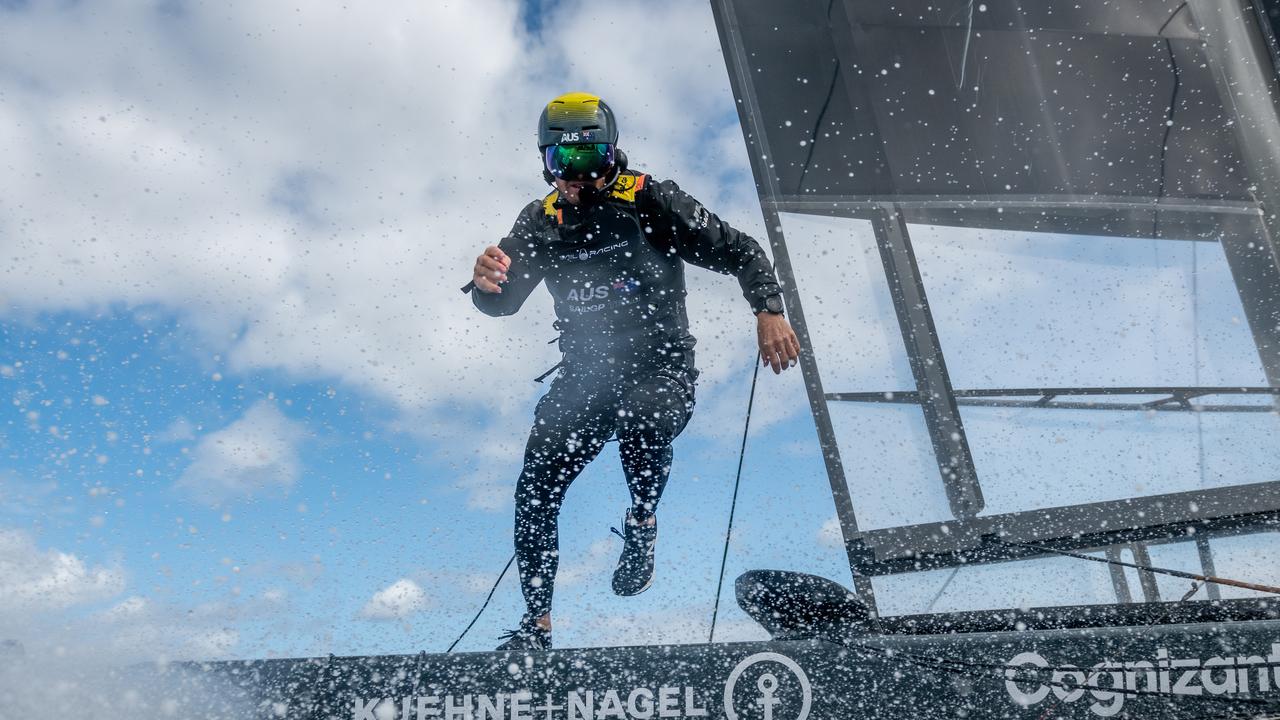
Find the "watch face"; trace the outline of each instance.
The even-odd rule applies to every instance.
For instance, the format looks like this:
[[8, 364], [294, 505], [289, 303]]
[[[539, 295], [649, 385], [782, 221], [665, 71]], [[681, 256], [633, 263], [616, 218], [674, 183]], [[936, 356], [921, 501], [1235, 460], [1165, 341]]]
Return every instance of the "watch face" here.
[[783, 302], [781, 296], [774, 295], [766, 298], [765, 305], [766, 309], [770, 312], [777, 313], [783, 312]]

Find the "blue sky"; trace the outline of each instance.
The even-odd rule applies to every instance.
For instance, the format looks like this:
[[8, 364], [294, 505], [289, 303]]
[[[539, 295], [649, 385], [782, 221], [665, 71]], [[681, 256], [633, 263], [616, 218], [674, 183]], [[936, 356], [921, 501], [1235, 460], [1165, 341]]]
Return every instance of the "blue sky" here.
[[[540, 104], [569, 88], [600, 91], [619, 113], [632, 163], [682, 185], [732, 222], [763, 240], [764, 230], [709, 7], [672, 1], [641, 9], [589, 3], [389, 3], [356, 12], [336, 4], [144, 4], [114, 1], [1, 3], [0, 78], [0, 568], [0, 636], [20, 639], [34, 657], [219, 657], [442, 651], [475, 611], [511, 552], [511, 493], [542, 370], [555, 363], [549, 298], [539, 291], [515, 318], [483, 318], [458, 291], [477, 252], [502, 236], [523, 204], [544, 192], [531, 143]], [[1102, 384], [1263, 384], [1221, 257], [1144, 241], [1068, 243], [1052, 238], [920, 229], [916, 244], [933, 296], [957, 386], [1022, 385], [1067, 377]], [[754, 322], [732, 279], [690, 270], [690, 307], [702, 376], [695, 419], [677, 442], [675, 470], [662, 505], [658, 584], [640, 598], [616, 599], [608, 589], [626, 493], [612, 445], [577, 481], [565, 502], [556, 640], [566, 646], [702, 641], [708, 628], [752, 367]], [[1193, 428], [1177, 419], [973, 413], [976, 450], [993, 499], [1028, 507], [1150, 490], [1125, 484], [1133, 443], [1154, 453], [1204, 442], [1206, 464], [1169, 463], [1166, 481], [1184, 486], [1274, 477], [1275, 416], [1261, 415]], [[772, 566], [850, 581], [802, 381], [795, 372], [760, 379], [717, 638], [763, 638], [732, 601], [732, 580], [744, 569]], [[865, 224], [785, 217], [796, 263], [828, 390], [906, 390], [910, 381]], [[916, 411], [864, 407], [840, 410], [841, 449], [868, 525], [940, 519], [936, 479]], [[938, 572], [887, 579], [879, 587], [891, 612], [1108, 600], [1105, 570], [1050, 562], [964, 572], [950, 585]], [[521, 612], [519, 590], [509, 576], [461, 649], [488, 649]], [[1220, 563], [1261, 582], [1276, 566], [1271, 546], [1243, 546]], [[1045, 590], [1044, 570], [1077, 580], [1073, 594]], [[605, 62], [621, 36], [636, 62]], [[1171, 564], [1193, 562], [1177, 550], [1161, 551]]]
[[[435, 444], [393, 429], [395, 410], [377, 399], [330, 382], [299, 382], [279, 372], [229, 372], [175, 321], [149, 309], [116, 308], [100, 315], [60, 313], [4, 324], [5, 383], [14, 398], [4, 430], [6, 527], [29, 531], [42, 544], [121, 573], [126, 593], [108, 593], [74, 612], [100, 612], [134, 596], [175, 608], [223, 603], [242, 631], [236, 648], [255, 656], [336, 651], [348, 653], [435, 650], [479, 602], [482, 581], [496, 577], [510, 551], [509, 507], [473, 510], [454, 480], [457, 468], [437, 461]], [[579, 581], [566, 583], [566, 607], [607, 604], [625, 621], [611, 636], [641, 642], [652, 629], [626, 627], [625, 613], [673, 610], [709, 614], [736, 459], [719, 444], [693, 439], [679, 443], [678, 471], [663, 509], [663, 584], [631, 604], [608, 596], [607, 579], [618, 548], [607, 531], [627, 502], [612, 445], [577, 483], [565, 508], [565, 568], [574, 568]], [[749, 453], [738, 530], [756, 559], [840, 576], [840, 552], [817, 543], [817, 532], [831, 510], [819, 460], [802, 445], [815, 442], [809, 425], [794, 421], [772, 441], [783, 443], [783, 453]], [[271, 408], [273, 422], [294, 426], [286, 458], [273, 457], [256, 483], [249, 468], [202, 454], [203, 440], [244, 421], [254, 409]], [[428, 595], [424, 612], [393, 622], [358, 617], [373, 593], [408, 577]], [[255, 601], [287, 602], [293, 615], [323, 622], [330, 637], [316, 638], [314, 628], [275, 623], [255, 631]], [[466, 647], [485, 647], [518, 605], [518, 590], [510, 581]], [[784, 495], [807, 532], [777, 533], [759, 505]], [[745, 407], [750, 368], [739, 363], [740, 386], [723, 388]], [[566, 636], [594, 645], [589, 629], [574, 631], [575, 612], [566, 609]], [[214, 471], [255, 483], [253, 493], [241, 495]], [[735, 552], [737, 571], [754, 565]]]

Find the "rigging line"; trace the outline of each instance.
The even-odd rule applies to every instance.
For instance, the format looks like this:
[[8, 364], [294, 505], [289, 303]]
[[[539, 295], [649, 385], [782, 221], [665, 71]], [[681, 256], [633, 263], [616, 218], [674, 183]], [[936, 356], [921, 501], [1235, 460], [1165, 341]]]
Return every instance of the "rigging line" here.
[[[816, 119], [812, 135], [809, 141], [807, 155], [803, 164], [797, 188], [802, 188], [813, 158], [822, 124], [834, 94], [840, 74], [840, 63], [837, 57], [834, 67], [832, 79], [825, 99]], [[827, 15], [828, 22], [830, 22], [831, 14], [835, 0], [831, 0], [828, 6]]]
[[[1167, 165], [1168, 145], [1173, 127], [1173, 118], [1176, 111], [1177, 101], [1182, 82], [1181, 77], [1181, 71], [1174, 53], [1171, 39], [1164, 37], [1166, 49], [1173, 74], [1174, 83], [1165, 117], [1165, 125], [1160, 152], [1160, 173], [1158, 178], [1157, 203], [1153, 212], [1153, 225], [1152, 236], [1158, 238], [1159, 215], [1160, 215], [1158, 200], [1166, 196]], [[1157, 37], [1161, 36], [1170, 23], [1187, 7], [1188, 2], [1184, 1], [1175, 9], [1157, 31]]]
[[962, 53], [962, 61], [960, 71], [960, 77], [957, 86], [957, 90], [962, 91], [964, 86], [969, 48], [973, 33], [974, 5], [974, 0], [969, 0], [968, 5], [968, 17], [964, 43]]
[[754, 370], [745, 420], [740, 453], [726, 532], [718, 581], [709, 634], [708, 643], [714, 642], [714, 635], [725, 571], [739, 488], [751, 415], [758, 375], [761, 364], [759, 354], [753, 354]]
[[822, 124], [834, 94], [840, 74], [840, 65], [838, 59], [834, 67], [832, 79], [827, 95], [816, 119], [811, 139], [808, 144], [809, 150], [802, 168], [797, 187], [802, 188], [812, 162]]
[[445, 654], [451, 653], [456, 645], [458, 644], [474, 625], [489, 603], [493, 596], [498, 586], [510, 568], [514, 561], [516, 556], [513, 554], [500, 574], [489, 592], [484, 602], [471, 621], [445, 652]]
[[924, 612], [927, 613], [931, 612], [934, 606], [950, 585], [957, 575], [961, 566], [957, 565], [950, 574], [928, 604]]
[[1192, 573], [1102, 557], [1102, 558], [1033, 544], [997, 539], [997, 541], [1007, 545], [1029, 548], [1044, 553], [1053, 554], [1085, 560], [1127, 567], [1141, 571], [1163, 574], [1191, 580], [1230, 586], [1262, 592], [1280, 595], [1280, 587], [1272, 586]]

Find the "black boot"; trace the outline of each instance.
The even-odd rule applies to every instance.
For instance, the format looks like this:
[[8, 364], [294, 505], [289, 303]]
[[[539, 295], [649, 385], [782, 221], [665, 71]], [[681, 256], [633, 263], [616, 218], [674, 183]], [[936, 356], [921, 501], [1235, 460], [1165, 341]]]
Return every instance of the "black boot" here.
[[654, 521], [652, 525], [645, 521], [635, 521], [629, 509], [624, 520], [625, 534], [612, 527], [613, 532], [624, 538], [624, 547], [613, 576], [612, 585], [613, 591], [619, 596], [631, 596], [636, 595], [648, 589], [652, 583], [654, 571], [654, 553], [657, 535], [656, 517], [650, 516]]
[[495, 649], [500, 652], [523, 651], [545, 651], [551, 649], [551, 631], [544, 629], [532, 618], [526, 614], [522, 618], [518, 627], [501, 636], [505, 641]]

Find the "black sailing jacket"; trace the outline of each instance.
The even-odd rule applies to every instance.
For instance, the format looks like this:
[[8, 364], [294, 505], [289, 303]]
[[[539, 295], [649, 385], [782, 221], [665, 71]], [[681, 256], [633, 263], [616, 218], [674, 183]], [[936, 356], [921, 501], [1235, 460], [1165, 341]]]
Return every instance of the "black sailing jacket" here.
[[553, 297], [562, 350], [568, 362], [691, 349], [696, 341], [688, 331], [684, 262], [736, 276], [752, 309], [762, 309], [765, 298], [780, 292], [774, 270], [757, 241], [725, 223], [671, 181], [658, 182], [641, 173], [624, 172], [602, 202], [583, 208], [559, 201], [557, 192], [527, 205], [499, 246], [512, 260], [502, 293], [471, 292], [475, 306], [490, 316], [515, 314], [535, 287], [544, 280]]

